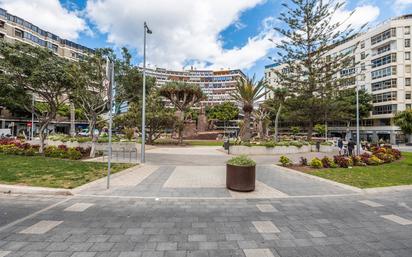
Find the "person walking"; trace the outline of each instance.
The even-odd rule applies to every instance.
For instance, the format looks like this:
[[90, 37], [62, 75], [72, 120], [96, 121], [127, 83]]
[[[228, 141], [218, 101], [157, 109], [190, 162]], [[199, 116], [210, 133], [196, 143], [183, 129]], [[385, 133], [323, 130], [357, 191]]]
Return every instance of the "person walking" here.
[[343, 145], [343, 140], [340, 138], [339, 137], [337, 145], [339, 149], [339, 155], [342, 155]]
[[348, 146], [348, 154], [349, 156], [353, 156], [353, 152], [355, 145], [354, 141], [351, 139], [349, 139]]

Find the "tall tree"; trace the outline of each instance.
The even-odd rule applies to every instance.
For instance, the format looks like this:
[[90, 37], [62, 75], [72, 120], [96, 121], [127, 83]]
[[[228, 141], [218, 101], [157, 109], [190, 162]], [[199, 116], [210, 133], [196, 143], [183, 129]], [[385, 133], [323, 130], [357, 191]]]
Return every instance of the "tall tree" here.
[[267, 93], [263, 92], [266, 87], [266, 83], [263, 79], [257, 82], [256, 81], [254, 76], [251, 78], [240, 79], [237, 83], [233, 92], [231, 92], [231, 96], [241, 105], [244, 113], [243, 132], [240, 138], [244, 141], [249, 141], [251, 138], [251, 132], [250, 127], [251, 119], [251, 115], [254, 109], [254, 104]]
[[332, 0], [321, 1], [317, 0], [290, 0], [291, 4], [284, 4], [285, 11], [281, 13], [279, 19], [284, 23], [274, 29], [284, 38], [276, 45], [279, 50], [275, 62], [285, 65], [283, 70], [273, 70], [281, 85], [288, 88], [292, 96], [290, 102], [297, 105], [292, 109], [295, 117], [307, 124], [309, 140], [312, 135], [313, 125], [324, 120], [330, 110], [328, 106], [333, 92], [337, 90], [340, 78], [335, 75], [342, 70], [355, 65], [352, 54], [357, 45], [348, 51], [343, 51], [332, 55], [330, 51], [338, 43], [353, 36], [355, 32], [350, 25], [346, 26], [344, 24], [347, 20], [334, 23], [333, 18], [336, 13], [344, 5], [344, 1]]
[[[116, 74], [116, 113], [119, 111], [120, 107], [126, 104], [133, 103], [131, 102], [137, 103], [141, 100], [143, 85], [143, 76], [141, 71], [136, 67], [132, 65], [131, 60], [131, 54], [127, 48], [122, 48], [122, 58], [116, 60], [115, 72]], [[151, 89], [154, 88], [155, 82], [155, 78], [148, 76], [146, 78], [146, 94], [148, 95]]]
[[253, 113], [257, 127], [258, 137], [261, 139], [266, 138], [268, 133], [268, 125], [270, 121], [269, 116], [269, 110], [267, 109], [265, 105], [260, 105], [258, 109], [253, 112], [255, 113]]
[[279, 120], [286, 98], [288, 95], [288, 90], [285, 88], [271, 88], [271, 89], [273, 93], [273, 98], [269, 98], [264, 104], [270, 111], [274, 111], [276, 112], [274, 124], [275, 133], [274, 134], [274, 141], [277, 142], [278, 140], [278, 133], [279, 135], [278, 128]]
[[208, 119], [213, 119], [226, 122], [237, 118], [239, 114], [239, 110], [237, 106], [232, 102], [223, 102], [223, 103], [216, 105], [213, 106], [207, 109], [206, 112]]
[[[2, 72], [0, 75], [1, 85], [18, 94], [14, 94], [14, 103], [25, 109], [29, 112], [34, 111], [35, 114], [39, 121], [40, 153], [43, 153], [44, 147], [44, 142], [47, 135], [45, 132], [49, 125], [56, 117], [59, 107], [66, 103], [68, 99], [68, 94], [71, 90], [73, 86], [74, 78], [72, 74], [73, 64], [66, 60], [57, 56], [51, 51], [47, 49], [38, 47], [34, 47], [28, 44], [18, 42], [11, 44], [4, 42], [0, 42], [0, 55], [4, 58], [0, 58], [0, 68]], [[34, 95], [37, 101], [43, 104], [36, 104], [32, 110], [32, 95]]]
[[[329, 118], [328, 120], [345, 122], [349, 130], [350, 122], [356, 119], [356, 91], [354, 88], [338, 91], [332, 99], [331, 107], [335, 110]], [[373, 108], [372, 101], [372, 95], [362, 88], [359, 92], [359, 116], [361, 120], [368, 117]]]
[[177, 126], [179, 137], [179, 144], [183, 143], [183, 132], [185, 120], [185, 115], [188, 110], [193, 106], [206, 98], [202, 90], [199, 86], [190, 84], [183, 82], [169, 82], [160, 89], [159, 94], [169, 100], [176, 109], [180, 112], [179, 117], [179, 123], [178, 121]]
[[409, 135], [409, 143], [412, 143], [412, 109], [407, 109], [407, 110], [400, 112], [398, 112], [394, 118], [395, 125], [399, 126], [402, 131], [405, 135], [407, 138]]
[[86, 57], [85, 59], [79, 62], [75, 73], [77, 77], [74, 90], [71, 93], [71, 100], [82, 109], [85, 116], [89, 124], [89, 132], [92, 139], [92, 145], [90, 153], [90, 157], [95, 157], [96, 142], [98, 141], [99, 133], [95, 133], [100, 116], [104, 113], [108, 111], [109, 91], [109, 84], [107, 83], [106, 72], [106, 61], [105, 54], [106, 50], [102, 49], [97, 49], [94, 55]]

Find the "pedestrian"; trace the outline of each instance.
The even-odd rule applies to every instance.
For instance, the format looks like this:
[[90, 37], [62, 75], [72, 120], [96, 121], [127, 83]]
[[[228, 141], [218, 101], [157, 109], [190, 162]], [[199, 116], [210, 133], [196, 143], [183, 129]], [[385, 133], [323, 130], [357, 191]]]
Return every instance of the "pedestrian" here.
[[348, 152], [349, 156], [353, 156], [353, 152], [355, 145], [354, 141], [351, 139], [349, 139], [348, 146]]
[[343, 140], [340, 138], [339, 137], [337, 145], [339, 149], [339, 155], [342, 155], [343, 145]]
[[320, 152], [320, 141], [318, 141], [317, 140], [316, 145], [317, 152]]

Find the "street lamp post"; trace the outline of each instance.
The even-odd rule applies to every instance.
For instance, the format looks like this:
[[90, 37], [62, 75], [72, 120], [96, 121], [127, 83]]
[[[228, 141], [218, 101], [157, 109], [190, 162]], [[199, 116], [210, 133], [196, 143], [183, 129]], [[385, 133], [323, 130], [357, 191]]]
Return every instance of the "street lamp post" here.
[[362, 70], [365, 70], [366, 72], [366, 66], [370, 67], [372, 65], [368, 64], [363, 66], [365, 67], [360, 67], [360, 69], [358, 73], [356, 73], [355, 84], [356, 82], [356, 151], [357, 155], [360, 155], [360, 119], [359, 100], [359, 85], [357, 77], [358, 75], [362, 75]]
[[30, 136], [32, 142], [34, 138], [34, 105], [35, 103], [34, 94], [32, 94], [32, 111], [31, 116], [32, 114], [31, 119], [31, 134]]
[[145, 163], [145, 140], [146, 136], [145, 129], [145, 115], [146, 95], [146, 34], [152, 34], [152, 32], [148, 27], [146, 22], [144, 22], [144, 39], [143, 60], [143, 86], [142, 107], [142, 132], [141, 153], [141, 163]]

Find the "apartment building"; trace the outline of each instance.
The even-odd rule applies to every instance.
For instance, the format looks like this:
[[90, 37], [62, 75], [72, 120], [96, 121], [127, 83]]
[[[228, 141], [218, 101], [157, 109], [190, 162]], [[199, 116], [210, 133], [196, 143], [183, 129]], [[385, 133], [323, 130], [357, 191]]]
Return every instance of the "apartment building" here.
[[[373, 95], [373, 110], [368, 118], [361, 121], [361, 138], [375, 141], [381, 139], [395, 143], [400, 141], [404, 141], [404, 136], [398, 127], [394, 125], [393, 118], [396, 112], [411, 108], [412, 103], [411, 68], [411, 40], [412, 14], [390, 19], [369, 30], [341, 43], [334, 48], [330, 53], [332, 55], [344, 52], [351, 54], [354, 58], [357, 65], [340, 71], [340, 73], [335, 75], [341, 78], [345, 78], [348, 87], [356, 87], [363, 88]], [[265, 78], [270, 85], [276, 87], [276, 77], [273, 70], [287, 72], [286, 66], [282, 64], [273, 64], [265, 66]], [[345, 124], [337, 123], [329, 124], [329, 134], [342, 136], [346, 135], [348, 129]], [[354, 121], [349, 128], [349, 132], [354, 136], [356, 129]]]
[[192, 68], [190, 70], [178, 71], [157, 68], [155, 69], [146, 69], [147, 75], [156, 78], [156, 85], [160, 87], [168, 82], [178, 81], [185, 82], [197, 85], [201, 88], [207, 97], [207, 100], [201, 102], [203, 106], [214, 105], [228, 101], [233, 101], [229, 93], [233, 91], [238, 80], [242, 78], [246, 78], [245, 74], [240, 70], [221, 70], [217, 71], [209, 70], [196, 70]]
[[44, 47], [50, 49], [58, 55], [69, 59], [76, 60], [80, 59], [86, 54], [95, 52], [94, 50], [78, 44], [69, 40], [60, 37], [50, 32], [46, 31], [31, 23], [21, 18], [9, 13], [0, 7], [0, 39], [5, 40], [12, 43], [17, 41], [32, 44], [30, 45]]
[[[19, 42], [30, 44], [37, 47], [43, 47], [49, 49], [59, 56], [73, 61], [77, 61], [87, 54], [94, 53], [94, 50], [78, 44], [69, 40], [60, 37], [52, 33], [42, 29], [35, 25], [21, 18], [9, 13], [4, 9], [0, 8], [0, 39], [10, 43]], [[9, 111], [3, 107], [2, 107], [0, 102], [0, 129], [11, 128], [14, 135], [18, 133], [22, 130], [27, 129], [31, 124], [31, 117], [16, 117]], [[68, 133], [70, 121], [59, 118], [53, 122], [48, 129], [51, 131]], [[76, 125], [85, 125], [84, 122]]]

